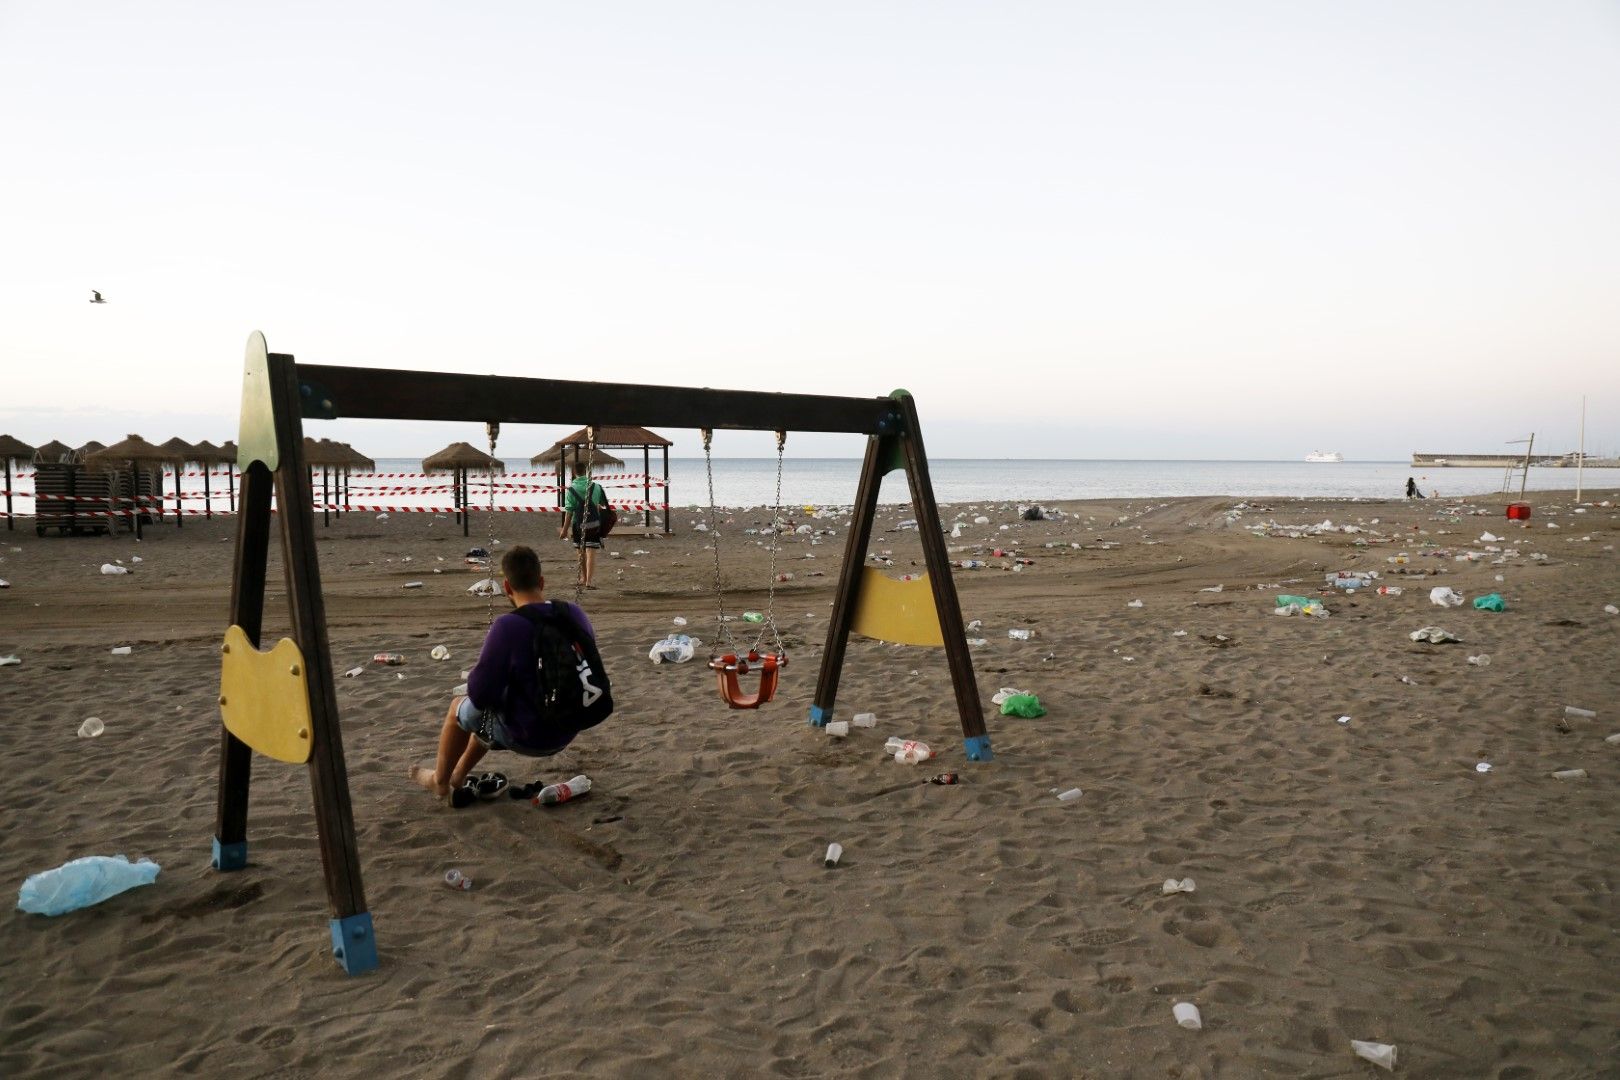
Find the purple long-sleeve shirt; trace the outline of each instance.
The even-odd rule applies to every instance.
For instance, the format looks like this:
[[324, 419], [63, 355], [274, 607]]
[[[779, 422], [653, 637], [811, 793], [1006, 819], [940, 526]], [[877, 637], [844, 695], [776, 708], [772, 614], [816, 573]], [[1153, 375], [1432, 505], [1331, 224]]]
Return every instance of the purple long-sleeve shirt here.
[[[533, 703], [537, 690], [537, 659], [533, 646], [534, 626], [515, 610], [496, 619], [486, 637], [477, 663], [468, 677], [468, 695], [476, 709], [500, 711], [507, 729], [514, 733], [535, 731], [538, 719]], [[552, 610], [570, 619], [594, 642], [594, 628], [581, 608], [563, 601], [544, 601], [534, 607]]]

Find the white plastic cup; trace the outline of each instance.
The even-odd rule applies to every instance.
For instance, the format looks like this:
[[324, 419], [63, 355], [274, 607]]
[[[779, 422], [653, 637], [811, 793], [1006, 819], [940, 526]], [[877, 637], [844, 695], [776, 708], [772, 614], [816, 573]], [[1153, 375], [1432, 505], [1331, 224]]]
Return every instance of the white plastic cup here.
[[1552, 777], [1562, 780], [1583, 779], [1588, 775], [1585, 769], [1566, 769], [1553, 772]]
[[1481, 667], [1488, 666], [1491, 662], [1491, 657], [1487, 654], [1481, 654], [1476, 656], [1469, 656], [1467, 659], [1468, 664]]
[[844, 738], [849, 734], [850, 725], [848, 721], [835, 721], [829, 723], [825, 726], [827, 735], [834, 738]]
[[841, 844], [834, 842], [829, 844], [828, 848], [824, 857], [824, 865], [828, 868], [832, 868], [837, 866], [841, 858], [843, 851]]
[[1351, 1044], [1355, 1055], [1386, 1070], [1393, 1071], [1395, 1067], [1397, 1051], [1394, 1045], [1352, 1039]]
[[851, 721], [853, 726], [863, 728], [871, 728], [875, 727], [876, 721], [876, 717], [874, 713], [868, 712], [855, 714]]
[[1078, 799], [1082, 796], [1082, 789], [1078, 788], [1073, 788], [1059, 793], [1057, 797], [1060, 802], [1066, 803], [1074, 801]]
[[1576, 707], [1568, 705], [1564, 705], [1564, 712], [1565, 716], [1574, 718], [1595, 719], [1596, 715], [1595, 711]]
[[111, 655], [118, 656], [127, 656], [132, 654], [132, 647], [128, 646], [114, 647], [110, 651]]
[[105, 730], [105, 725], [99, 718], [89, 717], [79, 727], [77, 733], [80, 738], [93, 738], [101, 735]]
[[1174, 1003], [1173, 1010], [1174, 1018], [1180, 1027], [1191, 1030], [1201, 1030], [1202, 1024], [1201, 1015], [1197, 1006], [1189, 1002]]

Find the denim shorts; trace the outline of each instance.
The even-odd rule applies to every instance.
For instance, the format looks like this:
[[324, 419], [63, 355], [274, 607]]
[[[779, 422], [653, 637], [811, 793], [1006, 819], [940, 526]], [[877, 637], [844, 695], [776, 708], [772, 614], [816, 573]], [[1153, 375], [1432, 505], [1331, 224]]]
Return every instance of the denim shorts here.
[[467, 732], [492, 749], [505, 749], [509, 745], [501, 713], [494, 709], [482, 710], [477, 708], [468, 696], [459, 697], [456, 713], [458, 727]]

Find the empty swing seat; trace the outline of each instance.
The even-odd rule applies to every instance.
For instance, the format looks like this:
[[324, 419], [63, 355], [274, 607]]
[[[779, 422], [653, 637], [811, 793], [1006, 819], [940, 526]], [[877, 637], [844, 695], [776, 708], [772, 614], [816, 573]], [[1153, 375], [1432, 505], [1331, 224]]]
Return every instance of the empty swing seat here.
[[[740, 658], [734, 653], [711, 658], [708, 666], [716, 672], [721, 697], [732, 709], [754, 709], [772, 700], [776, 691], [780, 669], [786, 666], [787, 660], [785, 653], [763, 654], [752, 651]], [[744, 694], [739, 684], [739, 677], [748, 673], [752, 664], [759, 664], [760, 681], [758, 691], [750, 695]]]

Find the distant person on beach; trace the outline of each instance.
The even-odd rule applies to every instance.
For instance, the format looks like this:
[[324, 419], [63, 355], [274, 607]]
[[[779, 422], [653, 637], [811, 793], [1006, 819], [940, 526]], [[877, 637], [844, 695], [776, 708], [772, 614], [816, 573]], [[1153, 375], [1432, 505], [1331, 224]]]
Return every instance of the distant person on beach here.
[[571, 483], [565, 493], [565, 516], [558, 538], [571, 537], [573, 544], [583, 555], [579, 583], [584, 589], [595, 589], [593, 579], [597, 551], [604, 545], [601, 530], [601, 511], [608, 501], [601, 485], [592, 481], [588, 473], [576, 470]]
[[490, 749], [509, 750], [528, 757], [550, 756], [564, 750], [579, 732], [601, 722], [613, 709], [610, 684], [595, 644], [594, 628], [581, 608], [566, 602], [545, 599], [541, 562], [533, 549], [516, 544], [501, 559], [502, 591], [516, 609], [494, 620], [467, 683], [467, 695], [453, 697], [441, 728], [435, 768], [412, 765], [409, 776], [420, 786], [457, 807], [497, 795], [508, 786], [504, 775], [488, 773], [469, 783], [471, 771]]
[[1420, 499], [1424, 498], [1416, 483], [1415, 479], [1409, 476], [1406, 485], [1406, 498], [1410, 499], [1415, 498]]

